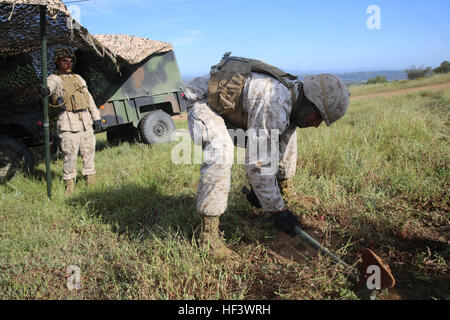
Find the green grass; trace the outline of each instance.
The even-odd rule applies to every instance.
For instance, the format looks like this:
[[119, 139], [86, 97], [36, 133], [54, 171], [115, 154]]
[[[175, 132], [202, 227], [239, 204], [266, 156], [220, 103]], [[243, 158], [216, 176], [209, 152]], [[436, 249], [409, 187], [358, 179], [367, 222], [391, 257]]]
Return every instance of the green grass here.
[[450, 82], [450, 73], [445, 74], [435, 74], [429, 77], [415, 80], [398, 80], [384, 83], [374, 84], [362, 84], [352, 85], [349, 87], [352, 97], [376, 93], [386, 92], [404, 89], [413, 88], [432, 85], [436, 85]]
[[[233, 169], [229, 208], [220, 221], [229, 245], [242, 256], [243, 262], [238, 268], [232, 268], [213, 259], [195, 245], [201, 219], [197, 216], [195, 198], [200, 165], [176, 165], [171, 162], [171, 151], [175, 144], [149, 146], [142, 144], [124, 144], [118, 147], [108, 147], [104, 133], [97, 136], [97, 184], [92, 188], [87, 188], [82, 180], [78, 181], [75, 196], [64, 199], [61, 159], [52, 163], [53, 195], [51, 202], [46, 198], [45, 166], [41, 163], [32, 177], [18, 176], [6, 185], [0, 185], [0, 299], [327, 299], [357, 299], [342, 270], [323, 257], [318, 256], [297, 239], [284, 238], [270, 223], [265, 222], [266, 215], [250, 207], [239, 191], [246, 184], [244, 167], [238, 164]], [[450, 92], [425, 92], [390, 98], [363, 99], [351, 103], [348, 115], [330, 128], [299, 130], [299, 151], [298, 170], [294, 182], [297, 192], [319, 198], [320, 204], [308, 209], [303, 207], [297, 197], [288, 197], [288, 206], [303, 217], [306, 229], [351, 264], [357, 264], [357, 252], [368, 245], [389, 263], [397, 279], [401, 298], [447, 298], [449, 215], [449, 120]], [[69, 291], [66, 286], [67, 278], [66, 270], [71, 264], [81, 268], [82, 291]], [[188, 128], [185, 122], [177, 121], [178, 128]]]

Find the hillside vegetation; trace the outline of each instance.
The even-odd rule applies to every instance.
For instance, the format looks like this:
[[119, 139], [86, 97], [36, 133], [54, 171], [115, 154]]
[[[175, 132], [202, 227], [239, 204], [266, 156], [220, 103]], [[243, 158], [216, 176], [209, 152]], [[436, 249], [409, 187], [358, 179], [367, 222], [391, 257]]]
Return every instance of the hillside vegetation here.
[[[18, 176], [6, 185], [0, 185], [0, 299], [357, 299], [343, 270], [309, 248], [297, 238], [291, 238], [277, 231], [264, 213], [250, 207], [240, 190], [246, 183], [244, 165], [234, 165], [228, 211], [220, 218], [227, 242], [242, 258], [241, 265], [233, 267], [214, 260], [196, 246], [200, 220], [196, 212], [196, 191], [200, 165], [176, 165], [171, 162], [171, 151], [176, 143], [162, 145], [124, 144], [117, 147], [108, 147], [104, 133], [97, 136], [97, 185], [88, 189], [80, 178], [74, 197], [65, 199], [62, 178], [62, 160], [52, 162], [53, 196], [51, 201], [46, 198], [45, 166], [41, 163], [32, 177]], [[398, 285], [383, 297], [393, 299], [449, 299], [448, 276], [450, 218], [449, 213], [449, 120], [450, 92], [423, 92], [389, 98], [363, 99], [351, 103], [348, 115], [332, 126], [299, 130], [298, 148], [299, 152], [298, 169], [294, 184], [298, 193], [319, 198], [320, 203], [308, 208], [294, 196], [287, 198], [288, 206], [302, 218], [304, 229], [350, 263], [357, 267], [359, 250], [369, 246], [390, 265]], [[67, 267], [77, 265], [81, 271], [81, 290], [67, 290]], [[177, 128], [187, 128], [187, 122], [179, 120]]]
[[436, 85], [450, 82], [450, 72], [445, 74], [435, 74], [429, 77], [419, 79], [415, 80], [397, 80], [389, 82], [373, 84], [356, 84], [348, 86], [351, 93], [352, 97], [375, 93], [386, 92], [404, 89], [415, 88], [432, 85]]

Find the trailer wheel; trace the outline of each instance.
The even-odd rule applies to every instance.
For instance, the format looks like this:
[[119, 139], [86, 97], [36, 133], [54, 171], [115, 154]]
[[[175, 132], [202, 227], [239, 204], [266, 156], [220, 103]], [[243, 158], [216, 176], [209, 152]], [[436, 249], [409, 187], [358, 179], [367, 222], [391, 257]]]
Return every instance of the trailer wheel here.
[[0, 138], [0, 182], [3, 183], [13, 178], [16, 173], [20, 171], [26, 174], [30, 174], [34, 167], [34, 159], [31, 152], [28, 148], [22, 141], [12, 138]]
[[143, 141], [148, 144], [162, 143], [166, 143], [171, 141], [171, 137], [176, 128], [175, 124], [171, 117], [166, 113], [160, 110], [152, 112], [143, 117], [139, 124], [139, 130]]

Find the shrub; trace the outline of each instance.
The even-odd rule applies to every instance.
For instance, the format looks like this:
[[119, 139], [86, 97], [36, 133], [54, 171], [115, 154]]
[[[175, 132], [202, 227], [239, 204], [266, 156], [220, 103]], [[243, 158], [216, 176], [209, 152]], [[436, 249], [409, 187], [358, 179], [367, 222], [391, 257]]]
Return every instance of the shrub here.
[[367, 84], [373, 84], [382, 83], [386, 83], [387, 81], [386, 77], [384, 76], [377, 76], [377, 77], [369, 79], [367, 82]]
[[440, 66], [434, 69], [433, 71], [436, 73], [449, 73], [450, 71], [450, 62], [448, 61], [443, 61]]
[[412, 65], [410, 68], [405, 70], [406, 73], [409, 80], [412, 80], [429, 76], [431, 74], [432, 68], [430, 67], [426, 67], [426, 69], [423, 65], [417, 68], [415, 67], [417, 66]]

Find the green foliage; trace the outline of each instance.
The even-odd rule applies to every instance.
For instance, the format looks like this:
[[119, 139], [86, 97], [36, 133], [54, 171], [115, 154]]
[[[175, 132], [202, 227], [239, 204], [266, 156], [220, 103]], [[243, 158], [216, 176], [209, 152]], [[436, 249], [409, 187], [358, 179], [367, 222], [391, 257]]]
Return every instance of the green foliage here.
[[419, 67], [416, 67], [414, 64], [404, 71], [408, 74], [407, 75], [408, 79], [413, 80], [430, 76], [432, 71], [432, 68], [430, 67], [424, 67], [423, 65]]
[[377, 77], [369, 79], [367, 82], [367, 84], [373, 84], [382, 83], [386, 83], [387, 81], [386, 77], [384, 76], [377, 76]]
[[449, 73], [450, 71], [450, 62], [448, 61], [443, 61], [440, 66], [434, 69], [433, 71], [436, 73]]
[[387, 83], [377, 84], [351, 85], [349, 88], [352, 97], [376, 93], [386, 92], [404, 89], [413, 88], [432, 85], [436, 85], [450, 82], [450, 73], [445, 74], [434, 74], [429, 77], [416, 80], [395, 80]]

